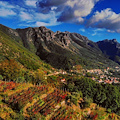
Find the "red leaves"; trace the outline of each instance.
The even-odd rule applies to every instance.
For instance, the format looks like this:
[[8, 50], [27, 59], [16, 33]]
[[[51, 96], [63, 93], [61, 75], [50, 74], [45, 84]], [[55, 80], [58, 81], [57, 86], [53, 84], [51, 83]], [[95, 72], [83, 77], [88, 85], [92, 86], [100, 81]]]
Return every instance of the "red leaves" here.
[[68, 94], [66, 94], [62, 96], [62, 99], [65, 99], [67, 95]]
[[1, 86], [5, 84], [5, 82], [2, 82], [0, 85]]
[[67, 120], [68, 116], [67, 114], [67, 116], [62, 120]]
[[4, 92], [8, 91], [6, 90], [11, 90], [16, 87], [16, 83], [12, 82], [8, 82], [3, 84], [7, 86], [4, 88]]
[[44, 116], [47, 116], [47, 113], [45, 111]]
[[47, 74], [47, 71], [44, 71], [45, 74]]
[[112, 113], [112, 120], [114, 116], [114, 113]]
[[35, 114], [37, 114], [36, 110], [34, 113]]
[[98, 114], [96, 113], [95, 115], [92, 111], [90, 114], [90, 118], [94, 120], [96, 120], [98, 118]]
[[96, 120], [98, 118], [98, 114], [96, 114], [93, 118], [93, 120]]
[[65, 99], [67, 95], [68, 94], [64, 94], [59, 90], [53, 90], [55, 91], [51, 93], [46, 97], [45, 96], [44, 101], [47, 102], [51, 99], [54, 101], [56, 101], [58, 103]]
[[93, 118], [94, 117], [94, 113], [92, 111], [90, 114], [90, 118]]

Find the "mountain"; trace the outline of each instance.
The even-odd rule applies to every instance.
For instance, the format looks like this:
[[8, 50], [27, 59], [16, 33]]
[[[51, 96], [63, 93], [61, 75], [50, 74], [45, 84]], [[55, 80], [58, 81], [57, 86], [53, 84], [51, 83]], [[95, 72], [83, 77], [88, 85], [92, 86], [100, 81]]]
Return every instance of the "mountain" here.
[[114, 61], [118, 63], [119, 65], [120, 63], [120, 43], [118, 43], [116, 39], [109, 40], [107, 39], [102, 41], [97, 42], [97, 44], [100, 49], [103, 53], [104, 54], [109, 58]]
[[[29, 57], [28, 58], [29, 60], [38, 59], [38, 55], [41, 60], [39, 61], [43, 60], [51, 65], [56, 68], [61, 69], [66, 69], [66, 70], [70, 69], [75, 65], [79, 64], [86, 68], [103, 68], [107, 66], [113, 66], [118, 65], [118, 64], [108, 58], [106, 58], [106, 56], [100, 48], [99, 44], [89, 40], [88, 38], [77, 33], [63, 32], [59, 32], [61, 31], [54, 32], [47, 28], [43, 26], [39, 27], [35, 27], [33, 28], [31, 27], [23, 29], [12, 29], [2, 25], [0, 25], [0, 27], [1, 33], [5, 34], [8, 38], [9, 35], [10, 39], [8, 40], [8, 44], [10, 40], [10, 42], [18, 47], [18, 46], [25, 50]], [[16, 50], [16, 48], [13, 49], [13, 45], [10, 47], [14, 50]], [[36, 61], [33, 65], [33, 67], [35, 63], [36, 64], [38, 63]], [[20, 54], [23, 55], [23, 52]]]
[[47, 28], [43, 26], [39, 27], [31, 28], [31, 27], [23, 29], [16, 29], [16, 31], [19, 35], [22, 40], [24, 47], [25, 47], [32, 52], [39, 56], [41, 59], [50, 64], [54, 67], [59, 68], [65, 69], [69, 69], [73, 66], [77, 64], [80, 64], [85, 67], [86, 66], [90, 68], [93, 67], [97, 68], [98, 67], [106, 66], [106, 64], [112, 66], [113, 66], [113, 64], [117, 65], [114, 62], [108, 59], [104, 56], [102, 52], [99, 48], [97, 44], [89, 40], [88, 39], [88, 38], [77, 33], [63, 32], [59, 32], [61, 31], [54, 32]]

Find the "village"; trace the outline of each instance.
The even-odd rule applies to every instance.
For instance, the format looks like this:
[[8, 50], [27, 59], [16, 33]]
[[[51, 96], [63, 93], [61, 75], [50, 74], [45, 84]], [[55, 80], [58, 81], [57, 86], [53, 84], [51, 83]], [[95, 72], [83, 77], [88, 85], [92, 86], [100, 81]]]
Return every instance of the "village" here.
[[[115, 67], [115, 69], [114, 70], [108, 67], [107, 68], [103, 70], [99, 69], [86, 70], [88, 71], [86, 72], [91, 74], [92, 81], [93, 80], [99, 82], [97, 83], [101, 83], [108, 84], [106, 83], [111, 84], [113, 83], [116, 84], [120, 83], [120, 77], [118, 77], [114, 76], [112, 72], [109, 71], [114, 71], [114, 74], [116, 72], [120, 72], [120, 68], [119, 67]], [[93, 77], [96, 76], [98, 77]]]
[[[120, 71], [120, 69], [117, 65], [114, 69], [112, 68], [107, 67], [106, 69], [89, 69], [91, 70], [86, 69], [76, 70], [77, 69], [72, 69], [68, 71], [62, 70], [61, 69], [57, 70], [56, 70], [53, 68], [55, 70], [53, 74], [51, 71], [51, 74], [46, 75], [46, 80], [47, 78], [47, 76], [58, 75], [58, 74], [67, 75], [71, 75], [78, 74], [78, 76], [85, 76], [90, 78], [94, 81], [99, 82], [97, 83], [112, 84], [119, 84], [120, 82], [120, 75], [119, 77], [113, 74], [115, 73], [119, 73]], [[66, 83], [66, 79], [64, 78], [62, 79], [61, 80], [62, 83]], [[74, 65], [73, 68], [75, 68]]]

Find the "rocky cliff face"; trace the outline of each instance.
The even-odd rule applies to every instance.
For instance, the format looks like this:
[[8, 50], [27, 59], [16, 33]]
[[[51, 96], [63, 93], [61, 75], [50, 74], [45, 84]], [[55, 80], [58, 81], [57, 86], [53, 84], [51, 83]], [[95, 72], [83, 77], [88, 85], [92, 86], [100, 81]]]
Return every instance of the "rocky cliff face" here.
[[60, 46], [65, 46], [63, 47], [69, 46], [70, 42], [70, 40], [69, 33], [62, 33], [58, 31], [55, 33], [52, 31], [43, 26], [41, 27], [21, 29], [17, 29], [17, 31], [22, 40], [23, 40], [24, 46], [30, 49], [30, 44], [33, 44], [37, 50], [40, 46], [38, 45], [42, 44], [45, 48], [46, 47], [47, 50], [50, 51], [49, 47], [48, 47], [50, 43], [54, 43], [53, 42], [59, 45]]
[[73, 44], [77, 44], [81, 47], [92, 48], [90, 47], [95, 48], [98, 50], [98, 48], [97, 48], [95, 43], [87, 39], [89, 38], [86, 37], [76, 33], [64, 32], [59, 32], [61, 31], [54, 32], [49, 29], [45, 28], [47, 27], [41, 26], [43, 27], [29, 28], [31, 27], [24, 29], [18, 29], [16, 30], [23, 41], [25, 47], [31, 50], [30, 48], [30, 44], [33, 44], [37, 50], [40, 46], [38, 45], [42, 44], [44, 48], [45, 47], [48, 51], [54, 50], [48, 45], [52, 43], [53, 43], [63, 48], [71, 49], [70, 48], [69, 46]]

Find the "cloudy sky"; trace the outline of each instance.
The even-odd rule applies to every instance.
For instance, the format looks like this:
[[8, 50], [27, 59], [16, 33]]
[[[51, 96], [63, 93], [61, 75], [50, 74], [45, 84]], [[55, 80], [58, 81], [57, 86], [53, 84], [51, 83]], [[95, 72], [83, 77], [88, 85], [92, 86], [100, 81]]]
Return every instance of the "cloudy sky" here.
[[37, 27], [41, 26], [45, 26], [54, 31], [58, 30], [63, 32], [65, 31], [76, 32], [88, 37], [90, 40], [97, 41], [105, 39], [111, 39], [116, 38], [120, 43], [120, 10], [119, 6], [120, 4], [120, 0], [0, 0], [0, 24], [2, 24], [15, 29], [16, 28]]

